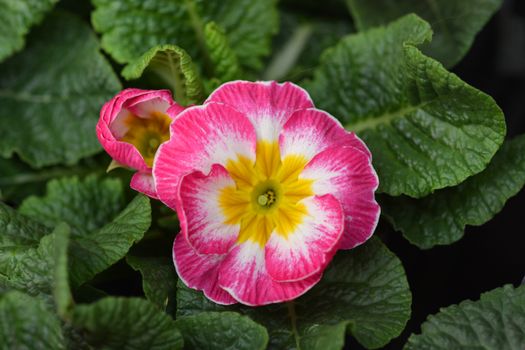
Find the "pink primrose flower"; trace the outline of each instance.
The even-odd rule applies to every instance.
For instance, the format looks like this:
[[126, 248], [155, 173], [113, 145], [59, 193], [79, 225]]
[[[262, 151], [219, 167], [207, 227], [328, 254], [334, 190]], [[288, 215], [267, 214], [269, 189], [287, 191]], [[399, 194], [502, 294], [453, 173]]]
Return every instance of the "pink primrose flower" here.
[[[152, 175], [152, 166], [154, 157], [158, 147], [170, 137], [169, 126], [173, 118], [184, 109], [174, 102], [169, 91], [165, 90], [153, 90], [125, 89], [104, 105], [102, 108], [96, 130], [99, 141], [108, 154], [120, 165], [133, 169], [138, 171], [132, 176], [130, 187], [153, 198], [157, 198]], [[170, 108], [170, 115], [166, 112]]]
[[330, 114], [315, 108], [307, 92], [292, 83], [234, 81], [227, 83], [215, 90], [203, 105], [191, 107], [180, 113], [171, 125], [171, 139], [160, 146], [154, 163], [153, 174], [159, 199], [178, 212], [182, 230], [175, 240], [173, 250], [174, 263], [181, 279], [189, 287], [203, 291], [208, 298], [220, 304], [240, 303], [255, 306], [292, 300], [306, 292], [319, 281], [324, 270], [338, 249], [350, 249], [365, 242], [372, 234], [377, 224], [380, 209], [373, 196], [379, 182], [371, 163], [371, 154], [365, 145], [355, 134], [348, 132]]

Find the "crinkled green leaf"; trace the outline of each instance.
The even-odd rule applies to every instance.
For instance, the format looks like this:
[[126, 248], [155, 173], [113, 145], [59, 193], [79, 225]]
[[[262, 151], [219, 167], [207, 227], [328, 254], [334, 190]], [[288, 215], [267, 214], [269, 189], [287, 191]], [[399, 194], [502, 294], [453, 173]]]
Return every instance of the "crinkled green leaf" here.
[[412, 197], [421, 197], [441, 188], [456, 185], [485, 168], [503, 141], [505, 133], [505, 123], [503, 114], [492, 98], [461, 81], [457, 76], [445, 70], [441, 64], [425, 56], [411, 44], [416, 44], [430, 38], [431, 32], [428, 24], [415, 15], [408, 15], [386, 27], [382, 27], [344, 38], [337, 46], [324, 52], [321, 64], [308, 88], [319, 108], [327, 110], [340, 119], [348, 130], [356, 132], [367, 144], [373, 155], [373, 162], [380, 179], [380, 191], [393, 195], [407, 194]]
[[344, 343], [346, 328], [362, 344], [369, 348], [381, 347], [400, 334], [410, 316], [411, 295], [403, 268], [398, 258], [393, 254], [377, 238], [373, 238], [363, 245], [350, 251], [342, 251], [338, 253], [326, 271], [321, 282], [306, 294], [291, 303], [279, 304], [256, 308], [240, 307], [224, 307], [207, 300], [202, 293], [189, 289], [179, 282], [177, 297], [177, 317], [197, 314], [203, 311], [216, 311], [233, 310], [249, 316], [255, 321], [266, 327], [270, 335], [270, 347], [284, 349], [300, 348], [304, 350], [309, 349], [340, 349]]
[[239, 350], [244, 349], [249, 350], [266, 349], [268, 341], [268, 333], [265, 328], [247, 317], [234, 312], [203, 312], [198, 314], [189, 316], [181, 317], [176, 320], [176, 326], [181, 332], [184, 338], [185, 349], [196, 349], [200, 350], [209, 349], [224, 349]]
[[73, 164], [81, 158], [98, 152], [101, 148], [94, 131], [101, 105], [119, 89], [120, 85], [109, 64], [100, 53], [96, 37], [83, 22], [71, 15], [63, 13], [54, 13], [48, 17], [40, 27], [36, 28], [29, 37], [27, 49], [0, 65], [0, 117], [3, 121], [0, 125], [0, 156], [9, 157], [15, 152], [25, 161], [35, 167], [62, 163]]
[[467, 53], [473, 42], [476, 35], [499, 8], [503, 0], [429, 0], [425, 1], [417, 0], [346, 0], [359, 30], [366, 30], [372, 27], [386, 24], [406, 14], [415, 13], [430, 23], [435, 33], [435, 38], [429, 45], [424, 48], [424, 52], [430, 56], [435, 58], [448, 67], [455, 65]]
[[121, 211], [123, 200], [123, 194], [121, 184], [116, 180], [107, 179], [103, 180], [90, 176], [81, 181], [76, 178], [66, 178], [49, 182], [47, 195], [41, 198], [31, 197], [22, 203], [20, 210], [35, 220], [52, 227], [64, 220], [72, 227], [72, 237], [70, 247], [70, 253], [71, 267], [69, 271], [72, 285], [76, 287], [87, 281], [119, 260], [124, 257], [133, 243], [141, 239], [151, 223], [151, 210], [148, 198], [142, 195], [137, 196]]
[[132, 245], [141, 239], [149, 227], [151, 222], [151, 209], [148, 197], [141, 195], [137, 195], [125, 209], [110, 222], [101, 228], [84, 236], [76, 238], [72, 241], [71, 254], [71, 259], [73, 263], [70, 273], [73, 286], [77, 286], [90, 279], [124, 257]]
[[[8, 249], [17, 247], [21, 248], [25, 247], [30, 248], [38, 246], [40, 239], [51, 232], [51, 229], [28, 218], [18, 213], [10, 207], [0, 202], [0, 252], [6, 252]], [[1, 258], [4, 255], [0, 255]]]
[[428, 320], [422, 325], [422, 335], [411, 335], [405, 348], [407, 350], [490, 349], [521, 350], [525, 348], [525, 285], [516, 288], [508, 285], [483, 294], [479, 301], [464, 301], [458, 305], [453, 305], [442, 309], [435, 316], [429, 316]]
[[17, 291], [11, 291], [0, 296], [0, 349], [10, 350], [14, 349], [21, 350], [56, 350], [65, 348], [59, 320], [54, 314], [50, 312], [45, 302]]
[[271, 35], [276, 32], [278, 22], [275, 0], [263, 0], [259, 1], [241, 0], [208, 1], [198, 0], [156, 0], [145, 2], [141, 0], [124, 0], [117, 2], [110, 0], [92, 0], [96, 8], [92, 16], [93, 25], [102, 35], [102, 46], [118, 63], [128, 63], [137, 58], [149, 48], [166, 43], [172, 43], [187, 50], [190, 55], [199, 62], [206, 61], [206, 51], [203, 31], [205, 23], [214, 21], [224, 29], [231, 45], [237, 55], [242, 66], [256, 69], [261, 67], [261, 58], [269, 53]]
[[235, 80], [240, 78], [241, 72], [236, 53], [232, 49], [224, 30], [214, 22], [209, 22], [204, 28], [204, 38], [210, 62], [213, 68], [213, 73], [212, 75], [215, 81], [214, 88], [224, 82]]
[[79, 305], [74, 308], [72, 323], [75, 327], [81, 330], [87, 342], [92, 346], [98, 349], [139, 350], [139, 349], [162, 350], [182, 349], [183, 341], [182, 336], [175, 326], [175, 322], [166, 314], [160, 311], [151, 302], [138, 298], [123, 298], [109, 297], [88, 305]]
[[168, 297], [174, 298], [176, 293], [176, 285], [177, 277], [174, 266], [173, 261], [166, 257], [143, 257], [128, 255], [126, 259], [129, 265], [134, 269], [140, 272], [142, 276], [142, 286], [147, 299], [163, 310], [165, 310], [168, 302]]
[[71, 226], [73, 237], [80, 237], [100, 228], [113, 219], [124, 208], [124, 203], [122, 183], [117, 179], [100, 179], [96, 176], [91, 175], [82, 180], [77, 177], [65, 178], [48, 181], [46, 188], [46, 195], [42, 197], [32, 196], [26, 199], [19, 208], [19, 212], [49, 227], [53, 227], [63, 220]]
[[413, 199], [406, 197], [395, 197], [381, 196], [380, 201], [383, 212], [390, 220], [396, 229], [402, 231], [406, 238], [419, 247], [426, 249], [438, 245], [450, 244], [458, 240], [463, 236], [466, 225], [483, 225], [502, 209], [508, 199], [518, 193], [525, 184], [525, 134], [511, 141], [507, 141], [494, 157], [492, 161], [484, 171], [468, 179], [456, 187], [440, 190], [433, 194], [421, 199]]
[[203, 86], [200, 75], [191, 58], [186, 51], [174, 45], [160, 45], [154, 47], [146, 52], [139, 58], [134, 60], [126, 66], [122, 72], [122, 76], [128, 80], [137, 79], [141, 77], [145, 71], [153, 73], [169, 86], [173, 92], [176, 100], [179, 104], [185, 105], [201, 103], [204, 99], [203, 90]]
[[[44, 270], [40, 269], [40, 266], [36, 266], [35, 280], [33, 285], [33, 279], [30, 271], [19, 270], [18, 266], [22, 267], [26, 265], [18, 262], [21, 261], [28, 261], [27, 257], [37, 256], [37, 249], [41, 238], [49, 234], [52, 230], [28, 218], [19, 214], [12, 208], [0, 202], [0, 291], [3, 291], [14, 288], [25, 290], [25, 284], [28, 283], [32, 286], [30, 293], [35, 294], [41, 294], [39, 285], [43, 287], [45, 293], [49, 293], [50, 289], [48, 271], [45, 271], [47, 259], [44, 263]], [[41, 272], [45, 276], [40, 276]]]
[[[38, 241], [12, 239], [10, 235], [17, 232], [24, 234], [27, 227], [37, 228], [36, 235], [41, 234], [42, 230], [28, 218], [18, 214], [8, 207], [3, 207], [1, 212], [2, 234], [2, 240], [0, 248], [0, 273], [3, 281], [8, 287], [23, 291], [33, 296], [41, 296], [47, 301], [51, 301], [55, 286], [55, 278], [60, 277], [62, 284], [64, 276], [63, 271], [68, 268], [57, 264], [68, 264], [63, 255], [67, 249], [69, 229], [66, 225], [60, 225], [52, 232], [44, 236]], [[59, 292], [61, 307], [66, 304], [65, 293]]]
[[0, 61], [2, 61], [16, 51], [22, 49], [25, 43], [25, 36], [31, 27], [41, 21], [47, 12], [51, 10], [58, 0], [0, 0], [0, 34]]

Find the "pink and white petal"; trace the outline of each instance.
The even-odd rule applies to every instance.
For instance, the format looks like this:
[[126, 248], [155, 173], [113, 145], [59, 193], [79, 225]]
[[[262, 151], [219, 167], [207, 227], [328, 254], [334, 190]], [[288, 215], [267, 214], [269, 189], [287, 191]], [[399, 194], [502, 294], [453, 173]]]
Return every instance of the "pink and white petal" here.
[[129, 129], [129, 126], [126, 122], [130, 115], [146, 119], [150, 118], [155, 113], [161, 113], [167, 115], [171, 120], [173, 117], [168, 115], [167, 111], [172, 107], [174, 111], [178, 108], [182, 109], [184, 108], [175, 103], [171, 97], [171, 93], [167, 90], [138, 90], [146, 92], [136, 96], [126, 99], [122, 105], [122, 108], [113, 119], [113, 120], [110, 124], [110, 129], [113, 135], [118, 139], [126, 134]]
[[238, 302], [227, 292], [218, 285], [218, 273], [219, 267], [224, 258], [224, 255], [200, 255], [190, 245], [182, 234], [178, 234], [175, 240], [173, 248], [173, 258], [176, 270], [179, 277], [185, 285], [191, 288], [203, 291], [206, 297], [216, 303], [224, 305], [230, 305]]
[[333, 256], [332, 252], [338, 245], [343, 233], [344, 225], [344, 216], [342, 208], [338, 200], [331, 195], [309, 197], [298, 203], [306, 207], [307, 213], [303, 218], [303, 222], [297, 225], [294, 231], [284, 235], [274, 231], [265, 247], [265, 260], [267, 271], [273, 280], [281, 282], [289, 282], [301, 280], [323, 271]]
[[180, 194], [182, 202], [182, 215], [179, 217], [181, 225], [182, 233], [186, 235], [187, 239], [192, 247], [200, 254], [224, 254], [228, 252], [237, 239], [239, 233], [240, 225], [226, 224], [227, 219], [219, 205], [222, 191], [227, 187], [231, 187], [235, 188], [235, 183], [225, 168], [220, 165], [213, 165], [210, 174], [206, 175], [201, 172], [194, 172], [184, 177], [181, 183]]
[[354, 133], [346, 131], [337, 119], [328, 113], [314, 108], [295, 111], [284, 126], [279, 136], [279, 142], [281, 153], [281, 157], [284, 158], [288, 155], [297, 154], [301, 155], [308, 160], [312, 159], [315, 155], [330, 147], [336, 146], [349, 146], [354, 147], [371, 157], [370, 152], [366, 146]]
[[154, 161], [153, 172], [155, 179], [158, 196], [169, 207], [176, 210], [179, 199], [179, 187], [182, 177], [194, 171], [199, 171], [209, 174], [212, 164], [219, 164], [225, 166], [229, 160], [235, 161], [240, 157], [244, 157], [255, 163], [256, 137], [255, 131], [249, 120], [241, 113], [226, 105], [214, 103], [210, 103], [203, 106], [190, 107], [180, 114], [171, 126], [171, 139], [159, 147]]
[[[122, 91], [116, 95], [109, 101], [105, 103], [101, 110], [100, 117], [101, 121], [104, 125], [108, 127], [114, 120], [119, 112], [124, 108], [126, 108], [125, 104], [129, 104], [129, 101], [146, 100], [160, 96], [164, 96], [170, 92], [166, 90], [159, 90], [161, 91], [160, 95], [156, 90], [145, 90], [133, 88], [129, 88]], [[170, 96], [170, 100], [172, 101]]]
[[154, 180], [151, 172], [137, 172], [131, 177], [130, 187], [135, 190], [148, 196], [154, 199], [158, 199], [155, 188]]
[[211, 94], [205, 103], [216, 102], [227, 104], [241, 112], [246, 114], [255, 127], [257, 134], [258, 140], [277, 141], [282, 127], [294, 111], [302, 109], [314, 107], [312, 100], [306, 91], [300, 87], [292, 83], [287, 82], [280, 84], [274, 81], [264, 82], [232, 81], [222, 85]]
[[377, 176], [368, 155], [353, 147], [339, 147], [335, 146], [328, 149], [315, 156], [306, 166], [299, 178], [313, 180], [313, 192], [317, 195], [331, 194], [341, 202], [345, 217], [345, 229], [340, 244], [340, 249], [350, 249], [365, 242], [374, 232], [379, 218], [380, 208], [375, 199], [374, 193], [379, 184]]
[[321, 279], [322, 273], [319, 273], [302, 280], [294, 282], [278, 282], [272, 279], [266, 268], [264, 248], [252, 241], [247, 241], [234, 247], [226, 256], [220, 266], [218, 279], [220, 287], [227, 291], [233, 298], [243, 304], [251, 306], [257, 306], [264, 305], [292, 300], [307, 292], [310, 289]]
[[128, 100], [124, 103], [123, 107], [130, 111], [134, 114], [142, 118], [149, 118], [153, 112], [160, 112], [166, 114], [168, 109], [173, 105], [177, 105], [175, 101], [172, 98], [170, 90], [151, 90], [146, 94], [140, 95], [132, 98]]

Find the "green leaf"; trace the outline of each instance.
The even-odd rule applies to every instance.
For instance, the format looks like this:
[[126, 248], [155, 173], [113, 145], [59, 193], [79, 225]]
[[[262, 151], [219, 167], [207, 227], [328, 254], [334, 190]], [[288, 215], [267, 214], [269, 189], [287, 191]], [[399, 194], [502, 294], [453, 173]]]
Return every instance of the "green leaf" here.
[[[3, 239], [0, 248], [0, 274], [4, 283], [9, 287], [25, 292], [33, 296], [41, 296], [47, 301], [51, 301], [51, 297], [56, 290], [59, 303], [58, 308], [63, 311], [69, 302], [64, 288], [67, 284], [67, 261], [64, 255], [67, 251], [69, 229], [67, 225], [61, 224], [51, 233], [42, 237], [39, 242], [29, 241], [23, 241], [11, 240], [9, 233], [0, 235]], [[17, 232], [24, 233], [24, 227], [34, 226], [29, 219], [18, 215], [8, 208], [2, 208], [2, 224], [7, 223], [8, 230], [14, 233]], [[56, 278], [60, 278], [58, 284], [54, 283]], [[12, 222], [8, 222], [10, 217], [15, 218]]]
[[74, 237], [80, 237], [100, 228], [113, 219], [124, 208], [124, 203], [122, 183], [117, 179], [100, 179], [96, 176], [92, 175], [82, 180], [76, 177], [56, 179], [48, 182], [46, 188], [46, 195], [42, 197], [32, 196], [26, 199], [19, 208], [19, 212], [49, 227], [53, 227], [63, 221], [67, 222], [71, 228]]
[[98, 349], [114, 349], [123, 350], [148, 349], [152, 350], [173, 349], [182, 349], [183, 341], [182, 337], [175, 326], [175, 322], [166, 314], [158, 310], [154, 305], [147, 301], [139, 298], [121, 298], [109, 297], [88, 305], [79, 305], [74, 309], [72, 322], [75, 327], [81, 329], [88, 343]]
[[[21, 161], [18, 157], [8, 158], [4, 158], [0, 157], [0, 168], [2, 171], [0, 174], [0, 201], [7, 202], [11, 204], [19, 204], [27, 197], [31, 195], [42, 195], [45, 191], [46, 182], [52, 179], [68, 176], [81, 176], [96, 173], [102, 173], [101, 166], [98, 159], [88, 158], [76, 165], [72, 166], [53, 166], [40, 169], [33, 169], [28, 164]], [[99, 159], [106, 159], [104, 156]]]
[[26, 248], [36, 247], [38, 244], [41, 238], [51, 232], [51, 229], [28, 218], [18, 213], [10, 207], [0, 202], [0, 252], [3, 252], [12, 247]]
[[492, 161], [484, 171], [468, 179], [456, 187], [440, 190], [433, 194], [422, 199], [417, 200], [406, 197], [397, 197], [381, 196], [380, 201], [383, 213], [393, 224], [396, 229], [402, 232], [409, 241], [421, 248], [427, 249], [437, 245], [450, 244], [458, 240], [463, 236], [466, 224], [478, 226], [487, 222], [502, 209], [508, 199], [517, 194], [525, 184], [525, 134], [511, 141], [507, 141], [494, 157]]
[[492, 16], [501, 6], [503, 0], [437, 0], [424, 1], [418, 0], [398, 0], [394, 2], [390, 0], [346, 0], [359, 30], [366, 30], [372, 27], [386, 24], [406, 14], [415, 13], [430, 23], [435, 33], [435, 39], [423, 49], [425, 53], [441, 62], [447, 67], [451, 67], [460, 61], [470, 48], [476, 35]]
[[412, 335], [404, 349], [409, 350], [472, 349], [494, 349], [521, 350], [525, 348], [525, 285], [515, 288], [509, 285], [502, 287], [483, 294], [479, 301], [464, 301], [458, 305], [454, 305], [441, 309], [439, 313], [433, 316], [429, 316], [428, 320], [422, 325], [422, 335]]
[[117, 2], [110, 0], [92, 0], [96, 9], [91, 17], [95, 29], [102, 34], [102, 46], [118, 63], [128, 63], [137, 58], [149, 48], [166, 43], [171, 43], [186, 49], [191, 56], [200, 62], [207, 60], [204, 36], [204, 24], [213, 20], [224, 29], [232, 46], [237, 55], [242, 66], [257, 69], [261, 67], [261, 58], [269, 53], [271, 36], [276, 32], [278, 21], [275, 0], [252, 1], [248, 0], [199, 1], [193, 0], [157, 0], [146, 2], [139, 0], [125, 0]]
[[0, 25], [0, 62], [13, 53], [23, 48], [25, 41], [25, 36], [29, 31], [32, 26], [39, 23], [47, 12], [51, 10], [58, 0], [0, 0]]
[[100, 53], [96, 37], [84, 23], [71, 15], [63, 13], [53, 13], [30, 35], [27, 47], [24, 51], [8, 60], [0, 66], [0, 117], [3, 121], [0, 125], [0, 133], [2, 137], [0, 144], [0, 156], [9, 157], [15, 152], [25, 161], [35, 167], [64, 163], [71, 164], [75, 163], [81, 158], [97, 153], [101, 148], [94, 131], [101, 105], [120, 89], [120, 85], [110, 66]]
[[204, 30], [204, 37], [209, 58], [213, 67], [213, 77], [215, 78], [217, 86], [225, 82], [235, 80], [240, 78], [241, 72], [236, 53], [232, 49], [224, 30], [214, 22], [206, 23]]
[[125, 209], [110, 222], [101, 228], [87, 235], [78, 238], [73, 241], [71, 250], [73, 265], [70, 271], [71, 279], [73, 286], [77, 286], [87, 281], [124, 257], [132, 245], [140, 240], [150, 225], [151, 221], [151, 210], [149, 198], [143, 195], [137, 195]]
[[234, 312], [203, 312], [195, 315], [178, 318], [176, 321], [176, 326], [181, 332], [184, 338], [185, 349], [234, 349], [238, 350], [245, 349], [249, 350], [266, 349], [268, 341], [268, 333], [264, 327], [256, 323], [247, 317]]
[[35, 220], [52, 227], [64, 220], [72, 227], [72, 238], [69, 251], [71, 261], [70, 276], [71, 282], [74, 288], [87, 281], [124, 257], [134, 242], [139, 241], [149, 227], [151, 220], [151, 210], [148, 198], [140, 194], [121, 211], [123, 200], [123, 192], [119, 181], [110, 179], [101, 180], [94, 176], [90, 176], [81, 181], [76, 178], [67, 178], [51, 181], [48, 185], [47, 195], [41, 198], [31, 197], [22, 203], [20, 210]]
[[165, 310], [168, 302], [169, 297], [175, 297], [177, 276], [175, 270], [172, 260], [166, 257], [141, 257], [128, 255], [126, 259], [129, 265], [135, 270], [139, 271], [142, 276], [142, 286], [147, 299], [153, 303], [162, 310]]
[[340, 349], [344, 343], [346, 329], [363, 345], [369, 348], [381, 347], [400, 334], [410, 316], [411, 294], [401, 262], [377, 238], [373, 238], [363, 245], [350, 251], [342, 251], [338, 253], [326, 271], [321, 282], [305, 295], [290, 303], [256, 308], [240, 307], [222, 307], [206, 299], [203, 294], [187, 288], [179, 281], [177, 297], [177, 317], [192, 315], [205, 311], [217, 311], [232, 310], [247, 315], [267, 328], [270, 335], [270, 347], [286, 349], [299, 348], [304, 349]]
[[64, 221], [72, 226], [72, 237], [69, 252], [71, 282], [76, 288], [125, 256], [132, 244], [142, 238], [151, 221], [151, 211], [148, 198], [139, 194], [122, 212], [123, 193], [119, 182], [115, 180], [100, 180], [92, 176], [82, 181], [74, 178], [51, 181], [48, 186], [48, 195], [42, 198], [32, 197], [22, 203], [20, 211], [28, 216], [16, 212], [7, 206], [0, 203], [0, 270], [0, 274], [6, 276], [3, 282], [13, 288], [21, 289], [33, 295], [51, 295], [53, 277], [49, 271], [53, 271], [53, 266], [48, 257], [53, 257], [53, 234], [49, 235], [51, 228]]
[[56, 350], [65, 348], [59, 320], [48, 309], [47, 305], [42, 301], [17, 291], [11, 291], [0, 296], [0, 337], [1, 341], [0, 348], [5, 349], [23, 349]]
[[356, 132], [367, 144], [373, 155], [373, 162], [380, 179], [380, 191], [393, 195], [407, 194], [412, 197], [422, 197], [438, 189], [458, 184], [485, 168], [503, 141], [505, 133], [505, 123], [503, 114], [492, 98], [461, 81], [457, 76], [447, 71], [437, 62], [425, 56], [411, 44], [417, 44], [429, 39], [431, 34], [429, 25], [415, 15], [408, 15], [386, 27], [382, 27], [344, 38], [338, 45], [324, 53], [321, 65], [315, 73], [313, 81], [307, 86], [319, 108], [327, 110], [340, 119], [348, 130]]
[[67, 318], [73, 307], [73, 300], [69, 286], [68, 271], [68, 252], [70, 229], [68, 225], [63, 223], [56, 227], [56, 228], [53, 232], [55, 242], [54, 243], [54, 247], [53, 294], [58, 315], [63, 318]]
[[128, 80], [139, 79], [145, 71], [151, 72], [162, 80], [173, 92], [176, 100], [179, 104], [186, 105], [201, 103], [204, 99], [202, 82], [199, 74], [190, 56], [182, 49], [174, 45], [160, 45], [154, 47], [146, 52], [139, 58], [134, 60], [126, 66], [122, 72], [122, 76]]

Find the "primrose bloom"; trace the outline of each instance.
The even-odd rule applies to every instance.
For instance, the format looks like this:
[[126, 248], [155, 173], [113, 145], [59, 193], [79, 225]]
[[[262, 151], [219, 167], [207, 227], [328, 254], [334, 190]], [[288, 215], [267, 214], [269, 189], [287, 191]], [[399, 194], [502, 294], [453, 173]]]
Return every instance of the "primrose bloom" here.
[[[121, 92], [103, 106], [96, 129], [99, 141], [106, 151], [119, 165], [137, 170], [131, 180], [130, 187], [153, 198], [157, 198], [152, 175], [152, 168], [154, 157], [159, 146], [170, 138], [169, 127], [173, 117], [184, 109], [174, 102], [168, 90], [152, 90], [126, 89]], [[171, 117], [167, 114], [169, 107]]]
[[302, 295], [319, 281], [324, 270], [338, 249], [350, 249], [366, 241], [373, 234], [379, 215], [379, 207], [374, 198], [378, 182], [367, 147], [355, 135], [344, 130], [338, 121], [327, 113], [315, 108], [307, 93], [296, 85], [289, 83], [236, 81], [224, 84], [215, 91], [202, 106], [191, 107], [179, 114], [171, 126], [172, 138], [159, 148], [153, 170], [158, 196], [167, 205], [177, 211], [181, 225], [181, 232], [176, 238], [173, 249], [174, 262], [180, 278], [187, 286], [203, 291], [208, 298], [220, 304], [242, 303], [249, 305], [262, 305], [290, 300]]

